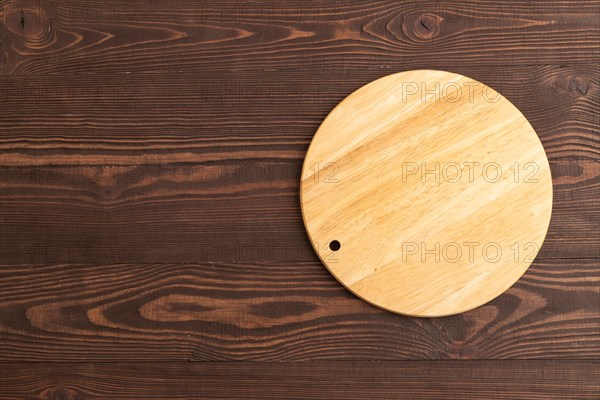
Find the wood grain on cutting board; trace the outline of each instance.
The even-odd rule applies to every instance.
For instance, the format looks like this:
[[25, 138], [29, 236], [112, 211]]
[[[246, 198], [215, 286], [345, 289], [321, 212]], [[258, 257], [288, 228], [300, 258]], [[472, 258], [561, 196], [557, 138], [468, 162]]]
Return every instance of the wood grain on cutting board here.
[[[519, 110], [496, 91], [468, 77], [444, 71], [418, 70], [394, 74], [372, 82], [349, 95], [324, 120], [311, 142], [304, 165], [300, 189], [303, 218], [312, 242], [324, 263], [342, 284], [362, 298], [387, 310], [415, 316], [443, 316], [473, 309], [498, 296], [518, 280], [537, 255], [547, 231], [552, 210], [552, 179], [544, 149], [535, 131]], [[329, 249], [332, 241], [340, 242], [340, 249]]]

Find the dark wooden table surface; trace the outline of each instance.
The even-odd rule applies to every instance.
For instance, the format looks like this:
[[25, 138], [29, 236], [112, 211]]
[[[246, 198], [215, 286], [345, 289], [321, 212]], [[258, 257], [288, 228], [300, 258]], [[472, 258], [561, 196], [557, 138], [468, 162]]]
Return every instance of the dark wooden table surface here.
[[[311, 399], [598, 398], [600, 391], [600, 120], [600, 4], [597, 0], [531, 1], [288, 1], [97, 0], [69, 1], [1, 1], [1, 93], [0, 232], [1, 282], [0, 399]], [[538, 132], [551, 162], [554, 185], [554, 209], [548, 236], [537, 259], [518, 283], [491, 303], [461, 315], [434, 319], [409, 318], [382, 311], [354, 297], [332, 278], [317, 258], [304, 231], [299, 204], [299, 174], [305, 151], [320, 122], [339, 101], [359, 87], [386, 74], [417, 68], [442, 69], [467, 75], [497, 89], [520, 109]]]

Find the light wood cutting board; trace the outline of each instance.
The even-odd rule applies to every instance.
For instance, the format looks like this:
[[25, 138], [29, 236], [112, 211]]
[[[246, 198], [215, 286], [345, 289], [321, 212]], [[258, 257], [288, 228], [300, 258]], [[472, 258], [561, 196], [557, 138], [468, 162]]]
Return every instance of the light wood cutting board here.
[[303, 167], [300, 190], [303, 219], [312, 244], [326, 267], [349, 290], [370, 303], [393, 312], [415, 316], [443, 316], [463, 312], [485, 304], [504, 292], [523, 275], [539, 251], [548, 228], [552, 209], [552, 181], [547, 157], [534, 129], [516, 107], [490, 87], [464, 76], [444, 71], [418, 70], [394, 74], [377, 80], [359, 89], [341, 102], [325, 119], [310, 144]]

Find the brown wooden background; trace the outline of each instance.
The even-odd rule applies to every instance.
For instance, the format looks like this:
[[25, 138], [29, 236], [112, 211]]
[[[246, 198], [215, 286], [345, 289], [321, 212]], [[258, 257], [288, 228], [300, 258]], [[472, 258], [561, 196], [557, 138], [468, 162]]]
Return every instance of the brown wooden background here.
[[[0, 230], [1, 284], [0, 398], [5, 399], [229, 399], [558, 398], [598, 398], [600, 391], [600, 120], [600, 3], [596, 1], [384, 1], [368, 0], [248, 1], [134, 0], [34, 1], [1, 1], [1, 95]], [[299, 205], [298, 178], [305, 151], [320, 122], [336, 104], [355, 89], [383, 75], [415, 68], [444, 69], [470, 76], [499, 90], [525, 114], [541, 137], [551, 163], [554, 181], [554, 210], [547, 240], [532, 267], [508, 292], [483, 307], [454, 317], [423, 319], [398, 316], [370, 306], [343, 289], [320, 264], [304, 232]]]

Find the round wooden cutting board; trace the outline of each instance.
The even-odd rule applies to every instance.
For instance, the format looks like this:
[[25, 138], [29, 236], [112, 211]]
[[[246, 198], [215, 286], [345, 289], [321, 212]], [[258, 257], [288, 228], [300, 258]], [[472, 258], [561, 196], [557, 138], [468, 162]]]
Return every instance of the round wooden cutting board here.
[[387, 310], [408, 315], [429, 317], [456, 314], [482, 305], [500, 295], [521, 277], [538, 253], [548, 229], [552, 207], [552, 183], [548, 161], [541, 143], [533, 128], [515, 106], [490, 87], [462, 75], [436, 70], [417, 70], [394, 74], [377, 80], [357, 90], [341, 102], [324, 120], [310, 144], [303, 167], [300, 190], [303, 219], [312, 244], [327, 268], [344, 286], [366, 301]]

